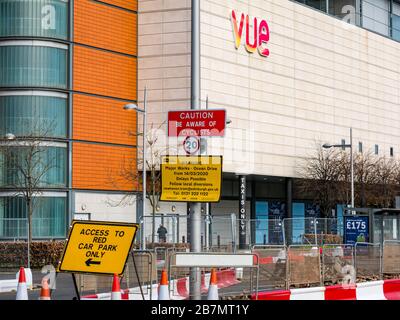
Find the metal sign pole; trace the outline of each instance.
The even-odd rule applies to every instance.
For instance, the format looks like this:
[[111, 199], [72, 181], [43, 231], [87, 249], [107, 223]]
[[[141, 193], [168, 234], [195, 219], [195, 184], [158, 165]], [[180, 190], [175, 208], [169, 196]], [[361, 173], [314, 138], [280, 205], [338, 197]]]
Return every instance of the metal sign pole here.
[[80, 300], [81, 300], [80, 295], [77, 284], [75, 275], [73, 272], [72, 275], [74, 285], [75, 291], [77, 295], [77, 299]]
[[[191, 22], [192, 27], [191, 38], [191, 109], [200, 109], [200, 0], [191, 0], [192, 9]], [[201, 252], [201, 203], [190, 203], [190, 252]], [[196, 267], [190, 267], [190, 283], [189, 298], [192, 300], [201, 300], [201, 279], [200, 268]]]

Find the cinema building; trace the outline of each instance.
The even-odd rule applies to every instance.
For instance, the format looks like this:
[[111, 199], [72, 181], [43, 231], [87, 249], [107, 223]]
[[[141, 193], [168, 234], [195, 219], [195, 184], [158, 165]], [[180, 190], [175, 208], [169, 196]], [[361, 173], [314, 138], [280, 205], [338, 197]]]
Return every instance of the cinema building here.
[[[400, 150], [399, 101], [400, 59], [400, 2], [387, 0], [362, 1], [358, 0], [322, 0], [318, 1], [260, 0], [200, 0], [200, 66], [201, 108], [205, 110], [207, 98], [209, 109], [225, 109], [231, 122], [226, 128], [225, 138], [208, 138], [208, 155], [223, 155], [223, 185], [221, 202], [212, 204], [210, 212], [213, 217], [226, 217], [239, 211], [239, 177], [246, 177], [246, 218], [261, 220], [255, 228], [268, 229], [269, 220], [287, 218], [317, 217], [321, 215], [320, 209], [296, 189], [294, 181], [299, 177], [299, 161], [313, 154], [317, 143], [346, 144], [350, 142], [349, 132], [352, 127], [354, 151], [371, 151], [378, 156], [397, 157]], [[143, 89], [147, 86], [148, 106], [151, 122], [162, 124], [167, 120], [167, 111], [191, 109], [191, 0], [175, 0], [171, 1], [139, 1], [138, 72], [138, 101], [143, 103]], [[160, 203], [160, 212], [171, 212], [172, 204], [176, 209], [175, 213], [186, 214], [186, 205]], [[225, 230], [214, 228], [212, 233], [229, 233], [230, 225], [227, 219]], [[332, 216], [342, 218], [343, 212], [340, 202]], [[253, 242], [263, 242], [262, 233], [255, 232]], [[167, 131], [163, 125], [161, 133]]]
[[[261, 221], [253, 234], [252, 242], [260, 242], [270, 221], [285, 218], [319, 217], [320, 209], [296, 189], [299, 161], [314, 152], [316, 143], [349, 143], [349, 129], [353, 128], [353, 143], [357, 150], [371, 150], [378, 156], [397, 157], [400, 150], [400, 90], [400, 3], [395, 0], [317, 0], [313, 1], [267, 0], [200, 0], [200, 7], [200, 104], [202, 109], [225, 109], [231, 122], [225, 130], [225, 137], [208, 138], [207, 154], [223, 156], [223, 180], [221, 202], [211, 204], [210, 213], [213, 217], [227, 218], [224, 228], [213, 225], [212, 237], [230, 230], [229, 216], [239, 212], [240, 177], [246, 181], [246, 218]], [[151, 125], [158, 135], [158, 143], [163, 152], [184, 154], [181, 140], [167, 138], [167, 112], [191, 109], [191, 33], [192, 11], [190, 0], [18, 0], [1, 0], [0, 5], [0, 137], [16, 136], [15, 151], [23, 150], [24, 140], [38, 123], [52, 123], [52, 131], [42, 138], [47, 158], [57, 160], [41, 185], [41, 204], [34, 217], [34, 238], [64, 238], [72, 218], [136, 222], [142, 216], [140, 200], [123, 201], [125, 192], [140, 189], [136, 182], [117, 179], [122, 164], [131, 163], [133, 172], [141, 155], [141, 140], [136, 137], [142, 129], [142, 116], [122, 109], [126, 104], [135, 103], [144, 108], [144, 88], [147, 87], [148, 130]], [[12, 163], [0, 170], [0, 239], [14, 239], [26, 234], [26, 209], [22, 199], [14, 196]], [[186, 234], [187, 207], [185, 203], [160, 202], [157, 208], [157, 225], [162, 222], [167, 226], [169, 241], [181, 241]], [[147, 239], [151, 232], [151, 218], [145, 218]], [[338, 204], [334, 217], [342, 217], [342, 204]], [[145, 216], [151, 216], [151, 207], [148, 203]]]

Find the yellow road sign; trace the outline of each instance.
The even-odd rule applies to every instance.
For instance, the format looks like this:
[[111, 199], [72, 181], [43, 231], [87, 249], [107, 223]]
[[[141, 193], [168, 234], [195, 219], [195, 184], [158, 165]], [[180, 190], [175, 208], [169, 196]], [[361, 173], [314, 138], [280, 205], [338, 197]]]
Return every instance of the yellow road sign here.
[[61, 261], [59, 262], [58, 271], [63, 272], [83, 273], [116, 274], [120, 275], [124, 272], [124, 268], [138, 228], [137, 224], [73, 220], [67, 243], [64, 249]]
[[220, 202], [222, 178], [222, 156], [163, 156], [161, 163], [161, 192], [160, 201], [187, 202]]

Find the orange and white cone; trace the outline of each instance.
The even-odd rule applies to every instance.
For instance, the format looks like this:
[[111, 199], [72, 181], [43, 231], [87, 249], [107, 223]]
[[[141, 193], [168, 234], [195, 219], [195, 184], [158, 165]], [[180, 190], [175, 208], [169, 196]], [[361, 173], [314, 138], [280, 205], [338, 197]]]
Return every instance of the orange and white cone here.
[[27, 284], [26, 283], [25, 271], [23, 267], [21, 267], [19, 273], [19, 277], [17, 289], [16, 300], [28, 300]]
[[111, 297], [111, 300], [121, 300], [122, 298], [120, 286], [120, 283], [119, 278], [117, 274], [114, 274], [113, 281]]
[[40, 294], [39, 300], [51, 300], [50, 295], [50, 290], [48, 284], [48, 279], [44, 278], [42, 281], [42, 286]]
[[207, 298], [207, 300], [219, 300], [218, 292], [217, 277], [215, 269], [212, 269], [211, 275], [209, 288]]
[[165, 269], [162, 270], [160, 285], [159, 284], [158, 300], [170, 300], [169, 294], [168, 281], [167, 277], [167, 273]]

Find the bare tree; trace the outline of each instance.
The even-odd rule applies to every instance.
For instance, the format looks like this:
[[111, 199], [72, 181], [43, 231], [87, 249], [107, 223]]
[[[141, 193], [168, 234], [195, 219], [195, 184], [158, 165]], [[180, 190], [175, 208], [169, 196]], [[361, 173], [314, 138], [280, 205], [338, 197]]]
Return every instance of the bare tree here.
[[[150, 125], [150, 129], [146, 134], [145, 142], [147, 143], [146, 166], [146, 172], [147, 186], [146, 194], [152, 209], [152, 242], [155, 243], [155, 217], [159, 203], [161, 186], [161, 177], [160, 166], [161, 156], [165, 154], [175, 147], [160, 145], [159, 140], [159, 131], [164, 123], [163, 123], [155, 128], [153, 123]], [[141, 166], [143, 171], [143, 157], [138, 155], [137, 159], [124, 159], [121, 164], [119, 172], [109, 172], [109, 179], [114, 188], [121, 189], [120, 186], [129, 182], [136, 187], [137, 191], [126, 192], [120, 201], [108, 201], [108, 204], [112, 206], [121, 206], [134, 203], [135, 202], [141, 186], [143, 185], [142, 174], [138, 170]]]
[[50, 122], [46, 124], [42, 121], [31, 128], [30, 132], [18, 137], [11, 135], [0, 141], [0, 155], [1, 157], [0, 168], [2, 172], [0, 184], [2, 189], [11, 192], [13, 197], [22, 197], [25, 202], [27, 210], [28, 230], [28, 246], [32, 241], [32, 218], [36, 209], [40, 206], [41, 201], [42, 189], [49, 185], [48, 176], [49, 171], [57, 167], [56, 157], [49, 156], [48, 150], [49, 142], [45, 142], [51, 135], [53, 126]]
[[374, 157], [372, 152], [371, 151], [364, 153], [358, 153], [354, 155], [354, 165], [355, 187], [355, 206], [366, 207], [370, 204], [370, 200], [372, 196], [373, 190], [373, 186], [375, 178], [375, 170], [377, 161]]
[[[325, 150], [318, 144], [314, 155], [305, 159], [304, 165], [300, 169], [300, 176], [304, 179], [299, 182], [301, 190], [312, 197], [315, 203], [319, 204], [324, 216], [328, 216], [337, 203], [349, 203], [351, 188], [351, 165], [349, 153], [344, 150], [338, 149], [333, 149]], [[371, 151], [364, 153], [354, 153], [355, 205], [363, 207], [371, 206], [374, 207], [392, 207], [394, 199], [399, 190], [400, 180], [400, 170], [399, 162], [391, 158], [379, 157], [374, 156]]]
[[384, 157], [381, 157], [376, 160], [374, 167], [373, 174], [373, 179], [372, 183], [373, 189], [371, 193], [370, 201], [373, 206], [378, 207], [389, 208], [393, 206], [394, 199], [397, 193], [396, 178], [396, 168], [398, 168], [398, 164], [395, 160]]
[[339, 183], [343, 176], [341, 160], [342, 160], [341, 152], [335, 149], [324, 150], [320, 144], [316, 144], [317, 147], [313, 155], [305, 159], [303, 163], [298, 170], [298, 172], [302, 180], [299, 181], [299, 187], [302, 192], [311, 196], [316, 204], [320, 206], [323, 216], [328, 217], [337, 203], [338, 195], [344, 194], [342, 189], [343, 184]]

